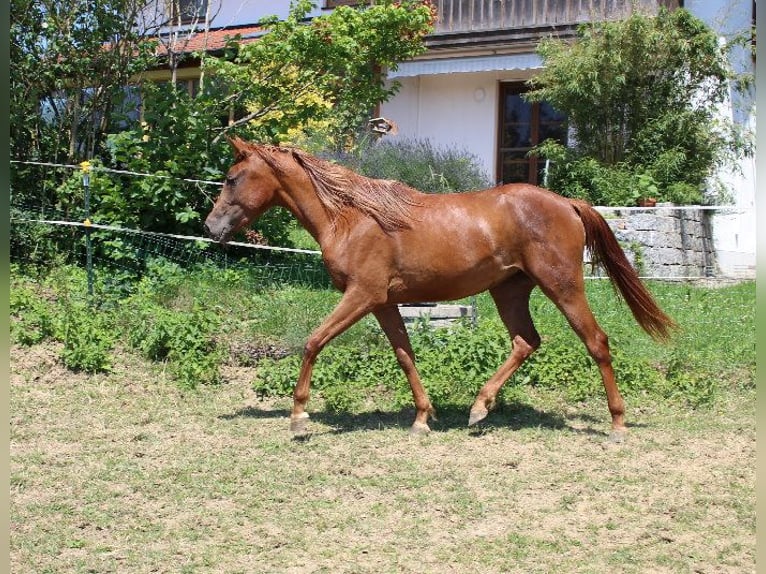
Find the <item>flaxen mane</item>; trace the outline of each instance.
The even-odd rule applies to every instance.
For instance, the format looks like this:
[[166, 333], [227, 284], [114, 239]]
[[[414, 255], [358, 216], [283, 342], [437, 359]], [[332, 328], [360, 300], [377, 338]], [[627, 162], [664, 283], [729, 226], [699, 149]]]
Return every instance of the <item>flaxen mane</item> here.
[[346, 168], [318, 158], [297, 149], [260, 146], [253, 147], [259, 154], [273, 169], [280, 170], [273, 157], [269, 157], [273, 151], [287, 152], [306, 172], [313, 184], [320, 200], [330, 214], [339, 215], [345, 207], [352, 207], [373, 218], [387, 232], [410, 228], [412, 221], [411, 208], [419, 204], [416, 198], [416, 192], [398, 181], [373, 179], [361, 176]]

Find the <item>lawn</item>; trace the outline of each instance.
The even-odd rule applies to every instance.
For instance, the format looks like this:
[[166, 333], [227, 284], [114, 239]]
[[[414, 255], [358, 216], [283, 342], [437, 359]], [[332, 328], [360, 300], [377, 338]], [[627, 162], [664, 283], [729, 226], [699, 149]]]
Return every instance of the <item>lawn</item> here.
[[252, 367], [225, 366], [225, 384], [182, 390], [162, 365], [116, 349], [110, 373], [72, 373], [60, 364], [61, 343], [49, 341], [11, 349], [11, 457], [10, 560], [11, 572], [228, 573], [604, 573], [746, 573], [755, 572], [755, 391], [752, 384], [731, 385], [731, 375], [713, 402], [695, 408], [684, 402], [634, 398], [628, 403], [629, 440], [617, 446], [606, 441], [610, 423], [604, 399], [573, 402], [557, 389], [529, 388], [491, 414], [486, 425], [477, 430], [465, 428], [468, 407], [444, 409], [430, 436], [413, 438], [408, 433], [412, 410], [371, 409], [337, 413], [325, 410], [318, 395], [312, 401], [312, 435], [295, 441], [288, 431], [289, 399], [258, 397], [252, 390]]

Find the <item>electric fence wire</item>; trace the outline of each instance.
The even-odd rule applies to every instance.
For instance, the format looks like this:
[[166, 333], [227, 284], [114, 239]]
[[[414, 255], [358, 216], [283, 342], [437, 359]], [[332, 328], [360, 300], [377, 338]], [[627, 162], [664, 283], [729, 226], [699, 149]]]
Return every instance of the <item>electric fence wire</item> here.
[[[78, 221], [71, 218], [84, 215], [81, 208], [75, 208], [65, 211], [52, 206], [34, 206], [27, 203], [16, 203], [11, 201], [11, 223], [79, 228], [122, 234], [126, 237], [133, 236], [142, 238], [145, 244], [154, 243], [156, 249], [143, 249], [157, 255], [188, 264], [194, 253], [196, 261], [211, 260], [225, 263], [229, 260], [226, 256], [218, 257], [209, 249], [201, 249], [202, 244], [216, 244], [214, 240], [206, 237], [165, 233], [94, 223], [86, 219]], [[704, 205], [684, 206], [671, 206], [659, 205], [654, 207], [642, 207], [626, 206], [614, 207], [594, 206], [600, 212], [617, 213], [626, 211], [670, 209], [681, 211], [686, 210], [709, 210], [731, 212], [740, 212], [747, 211], [747, 207], [737, 206], [708, 206]], [[93, 171], [135, 177], [156, 178], [200, 185], [222, 186], [222, 182], [193, 178], [181, 178], [163, 174], [156, 174], [117, 169], [94, 165], [89, 168]], [[230, 247], [316, 256], [321, 255], [321, 251], [232, 241], [226, 244]], [[11, 160], [12, 164], [71, 170], [82, 170], [82, 166], [78, 165], [50, 162]], [[642, 275], [641, 279], [652, 280], [692, 281], [700, 279], [729, 281], [734, 278], [724, 276], [716, 277], [682, 276], [673, 277]], [[586, 275], [586, 279], [608, 279], [604, 274]], [[196, 249], [179, 247], [180, 242], [196, 245]], [[179, 257], [178, 253], [186, 253], [185, 257]]]

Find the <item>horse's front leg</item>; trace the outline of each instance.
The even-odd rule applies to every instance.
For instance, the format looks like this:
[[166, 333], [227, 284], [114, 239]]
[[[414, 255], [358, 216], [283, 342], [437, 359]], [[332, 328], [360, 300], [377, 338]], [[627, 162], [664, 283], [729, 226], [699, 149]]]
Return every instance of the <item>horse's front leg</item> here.
[[306, 433], [309, 416], [305, 409], [309, 398], [311, 374], [318, 354], [327, 343], [350, 327], [373, 309], [374, 302], [369, 293], [362, 289], [353, 289], [349, 288], [344, 294], [340, 302], [333, 311], [309, 337], [304, 348], [302, 363], [297, 383], [294, 392], [294, 402], [291, 417], [291, 431], [298, 436]]
[[435, 411], [423, 386], [416, 368], [414, 353], [400, 312], [396, 304], [376, 309], [374, 313], [394, 350], [397, 360], [405, 375], [410, 385], [415, 405], [417, 411], [415, 420], [411, 428], [411, 434], [424, 434], [430, 432], [428, 421], [429, 417], [435, 419]]

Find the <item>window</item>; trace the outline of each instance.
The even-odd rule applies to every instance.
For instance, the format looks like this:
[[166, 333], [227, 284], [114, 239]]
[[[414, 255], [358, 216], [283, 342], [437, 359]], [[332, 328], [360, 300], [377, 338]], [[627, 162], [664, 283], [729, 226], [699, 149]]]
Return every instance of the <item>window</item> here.
[[530, 149], [547, 139], [553, 139], [564, 144], [567, 142], [567, 130], [566, 117], [555, 110], [546, 102], [534, 103], [527, 102], [521, 95], [527, 90], [523, 84], [511, 83], [502, 83], [500, 93], [500, 121], [498, 153], [498, 180], [504, 183], [526, 182], [537, 185], [542, 183], [545, 164], [545, 159], [527, 156]]
[[208, 0], [167, 0], [168, 14], [172, 24], [189, 24], [205, 20], [207, 11]]

